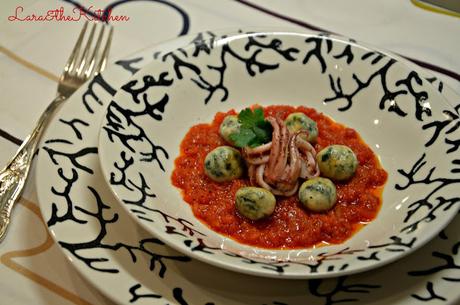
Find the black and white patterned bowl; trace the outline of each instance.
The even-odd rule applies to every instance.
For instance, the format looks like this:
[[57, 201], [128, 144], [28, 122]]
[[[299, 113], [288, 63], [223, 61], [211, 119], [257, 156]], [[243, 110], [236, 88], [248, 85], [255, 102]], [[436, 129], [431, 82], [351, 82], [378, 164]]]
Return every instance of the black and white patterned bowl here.
[[[248, 33], [238, 32], [219, 36], [208, 33], [199, 34], [191, 43], [180, 45], [172, 52], [155, 53], [153, 62], [134, 75], [118, 92], [109, 106], [102, 124], [99, 140], [100, 161], [104, 177], [118, 199], [142, 227], [174, 248], [195, 258], [227, 269], [260, 276], [290, 278], [332, 277], [371, 269], [398, 259], [426, 243], [448, 224], [457, 212], [460, 161], [455, 156], [459, 147], [458, 143], [450, 143], [441, 131], [448, 127], [451, 133], [459, 132], [452, 124], [452, 108], [436, 90], [414, 70], [379, 51], [330, 35], [312, 35], [282, 32], [264, 32]], [[172, 186], [170, 178], [181, 140], [190, 127], [198, 123], [210, 122], [216, 112], [242, 108], [256, 103], [264, 106], [279, 104], [311, 107], [357, 130], [378, 156], [389, 175], [383, 195], [383, 205], [376, 219], [344, 243], [320, 248], [292, 250], [267, 250], [240, 244], [211, 230], [195, 218], [188, 204], [184, 202], [179, 190]]]

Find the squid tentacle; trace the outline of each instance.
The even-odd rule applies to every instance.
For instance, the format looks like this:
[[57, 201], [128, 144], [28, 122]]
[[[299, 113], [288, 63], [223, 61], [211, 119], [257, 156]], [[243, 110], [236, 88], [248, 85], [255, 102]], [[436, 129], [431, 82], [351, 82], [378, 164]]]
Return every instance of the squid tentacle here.
[[299, 135], [304, 134], [308, 135], [308, 131], [299, 131], [291, 133], [280, 117], [270, 117], [265, 118], [273, 126], [272, 141], [254, 148], [247, 147], [243, 149], [242, 155], [248, 164], [248, 172], [250, 181], [252, 185], [257, 185], [271, 192], [275, 195], [288, 196], [295, 194], [299, 186], [299, 178], [308, 179], [315, 177], [319, 175], [319, 168], [316, 159], [316, 150], [311, 144]]

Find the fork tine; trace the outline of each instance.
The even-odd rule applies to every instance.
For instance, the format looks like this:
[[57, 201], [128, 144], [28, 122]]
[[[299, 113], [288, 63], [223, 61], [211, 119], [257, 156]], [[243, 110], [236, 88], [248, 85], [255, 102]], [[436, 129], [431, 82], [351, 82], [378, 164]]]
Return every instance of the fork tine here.
[[104, 33], [105, 31], [105, 27], [106, 26], [102, 25], [102, 29], [100, 31], [94, 48], [92, 54], [89, 58], [84, 70], [85, 70], [84, 74], [85, 78], [89, 78], [93, 73], [95, 71], [96, 61], [96, 56], [99, 51]]
[[80, 33], [76, 43], [68, 59], [64, 68], [64, 71], [69, 71], [73, 70], [76, 63], [76, 60], [78, 56], [81, 49], [82, 42], [87, 29], [88, 23], [88, 21], [86, 21]]
[[98, 74], [103, 71], [106, 65], [108, 58], [111, 45], [111, 43], [113, 35], [113, 27], [111, 26], [104, 49], [101, 55], [102, 57], [99, 61], [97, 66], [95, 70], [95, 74]]
[[86, 64], [88, 61], [89, 51], [91, 46], [95, 31], [96, 27], [96, 24], [93, 24], [91, 31], [85, 46], [84, 49], [83, 53], [80, 59], [80, 62], [79, 67], [77, 67], [76, 73], [79, 78], [83, 73], [84, 73]]

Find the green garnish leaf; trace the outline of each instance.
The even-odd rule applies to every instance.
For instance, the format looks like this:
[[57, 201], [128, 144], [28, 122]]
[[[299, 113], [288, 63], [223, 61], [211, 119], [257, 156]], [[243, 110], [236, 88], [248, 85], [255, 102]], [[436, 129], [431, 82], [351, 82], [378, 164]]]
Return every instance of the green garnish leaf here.
[[250, 129], [244, 128], [240, 128], [240, 131], [237, 133], [230, 134], [230, 138], [233, 142], [236, 147], [242, 147], [249, 146], [249, 142], [250, 143], [256, 138], [256, 134]]
[[253, 111], [249, 108], [245, 108], [247, 109], [243, 109], [238, 115], [238, 118], [241, 124], [248, 127], [256, 126], [258, 122], [265, 121], [263, 111], [261, 108], [257, 108]]
[[233, 142], [235, 146], [243, 148], [247, 146], [252, 147], [256, 147], [270, 141], [272, 136], [272, 128], [270, 123], [265, 120], [262, 108], [256, 108], [253, 112], [250, 108], [246, 108], [238, 114], [238, 119], [241, 125], [239, 131], [230, 135], [230, 138]]

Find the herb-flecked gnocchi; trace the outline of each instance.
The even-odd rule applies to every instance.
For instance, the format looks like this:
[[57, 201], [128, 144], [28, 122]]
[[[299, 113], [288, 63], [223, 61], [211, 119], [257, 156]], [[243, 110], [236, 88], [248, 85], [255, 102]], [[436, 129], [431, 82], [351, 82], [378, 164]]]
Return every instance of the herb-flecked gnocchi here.
[[224, 182], [232, 180], [240, 177], [243, 173], [244, 167], [240, 152], [234, 148], [227, 146], [220, 146], [209, 152], [205, 159], [204, 168], [206, 175], [213, 180], [217, 182]]
[[349, 179], [353, 176], [358, 166], [358, 162], [357, 158], [355, 154], [349, 147], [342, 145], [330, 145], [319, 152], [317, 156], [317, 161], [322, 176], [329, 178], [333, 180], [342, 181]]
[[241, 124], [240, 123], [236, 115], [230, 115], [225, 117], [219, 128], [219, 133], [223, 139], [229, 143], [229, 144], [234, 145], [234, 141], [232, 140], [230, 136], [239, 132]]
[[318, 136], [318, 130], [317, 123], [303, 113], [296, 112], [291, 114], [286, 118], [285, 123], [289, 131], [294, 133], [298, 131], [305, 130], [307, 131], [307, 136], [302, 135], [307, 141], [315, 143]]
[[308, 209], [317, 212], [321, 212], [326, 211], [332, 208], [336, 202], [337, 199], [336, 188], [333, 182], [329, 179], [320, 177], [316, 177], [306, 181], [302, 184], [300, 188], [298, 193], [300, 202]]
[[237, 190], [235, 198], [236, 206], [240, 214], [252, 220], [256, 220], [264, 218], [270, 215], [274, 212], [276, 201], [275, 196], [270, 192], [262, 188], [258, 187], [244, 187]]

